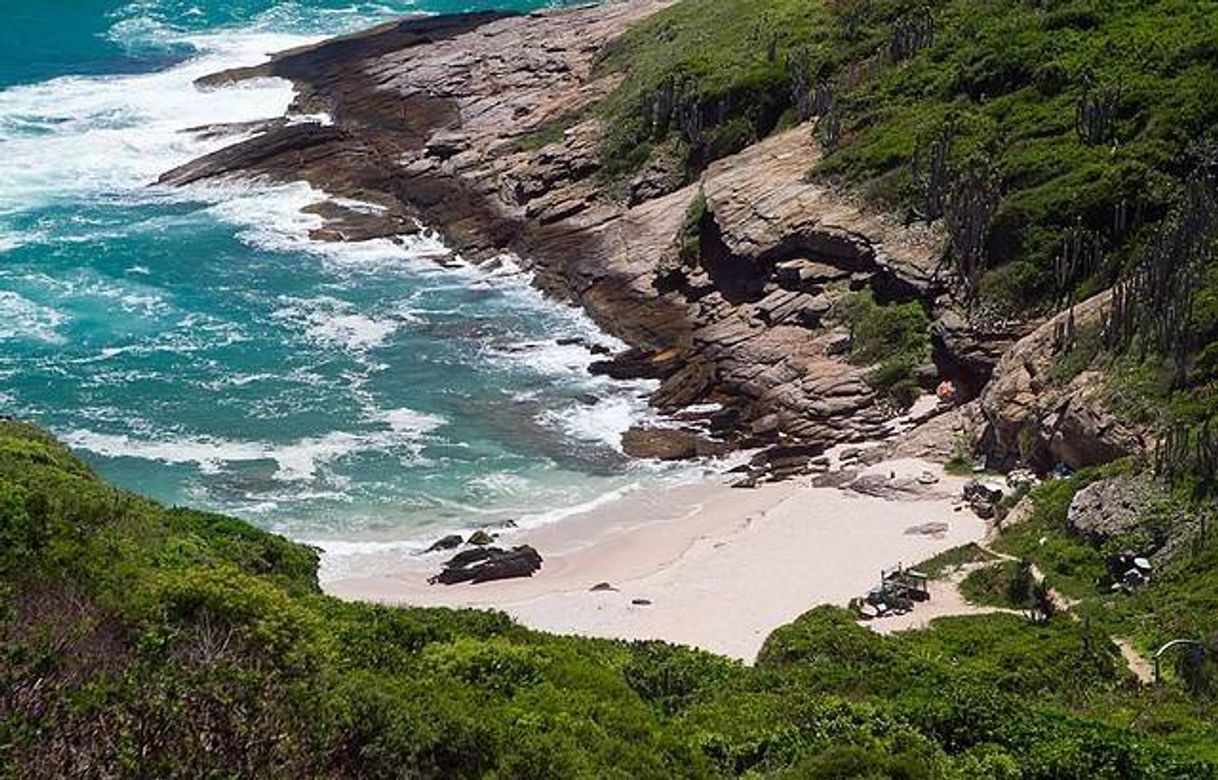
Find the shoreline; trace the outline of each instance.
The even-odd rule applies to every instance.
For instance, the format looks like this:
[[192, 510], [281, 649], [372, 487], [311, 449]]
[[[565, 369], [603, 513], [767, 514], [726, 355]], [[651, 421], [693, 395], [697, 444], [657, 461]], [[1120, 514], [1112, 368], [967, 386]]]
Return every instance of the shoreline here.
[[[881, 568], [920, 562], [944, 550], [984, 538], [987, 523], [960, 508], [960, 489], [967, 478], [945, 475], [941, 466], [919, 459], [895, 459], [860, 468], [858, 474], [890, 489], [885, 496], [866, 495], [847, 487], [816, 487], [812, 476], [745, 489], [729, 487], [730, 476], [718, 475], [697, 482], [646, 488], [552, 524], [504, 533], [498, 545], [532, 544], [545, 560], [534, 577], [477, 584], [429, 585], [427, 581], [455, 551], [419, 555], [387, 553], [344, 576], [322, 583], [326, 592], [342, 598], [406, 606], [500, 609], [527, 627], [554, 633], [631, 640], [657, 639], [694, 646], [751, 663], [770, 632], [820, 604], [845, 605], [877, 584]], [[927, 523], [946, 523], [942, 533], [929, 534], [913, 530]], [[912, 489], [923, 472], [933, 472], [938, 482]], [[605, 582], [614, 589], [591, 590]]]
[[[217, 72], [196, 82], [208, 90], [263, 76], [289, 80], [298, 94], [287, 116], [329, 115], [331, 121], [268, 126], [257, 135], [163, 173], [158, 183], [177, 187], [232, 176], [308, 182], [330, 195], [314, 239], [343, 242], [407, 235], [429, 225], [455, 253], [476, 264], [514, 255], [545, 297], [577, 306], [603, 331], [629, 347], [597, 362], [596, 374], [661, 382], [649, 404], [665, 416], [707, 403], [725, 403], [721, 411], [705, 416], [716, 436], [684, 429], [668, 449], [752, 449], [794, 440], [827, 446], [884, 437], [891, 415], [860, 367], [843, 358], [833, 303], [864, 287], [905, 299], [936, 300], [941, 286], [938, 270], [944, 237], [935, 231], [908, 228], [805, 176], [824, 154], [806, 125], [776, 133], [711, 164], [687, 182], [641, 181], [638, 197], [610, 198], [599, 182], [601, 121], [586, 110], [618, 88], [621, 74], [599, 72], [595, 55], [630, 28], [672, 4], [670, 0], [626, 0], [516, 16], [455, 14], [412, 19], [274, 55], [264, 63]], [[710, 218], [695, 233], [731, 274], [721, 274], [679, 254], [687, 213], [700, 194]], [[343, 199], [374, 204], [376, 213], [350, 209]], [[388, 179], [381, 159], [398, 161]]]

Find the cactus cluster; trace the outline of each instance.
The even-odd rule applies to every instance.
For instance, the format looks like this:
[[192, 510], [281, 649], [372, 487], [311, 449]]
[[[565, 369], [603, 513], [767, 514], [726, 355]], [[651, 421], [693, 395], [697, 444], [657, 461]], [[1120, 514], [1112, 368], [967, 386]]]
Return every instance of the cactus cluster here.
[[1144, 249], [1134, 269], [1114, 286], [1112, 304], [1105, 323], [1105, 344], [1114, 351], [1125, 351], [1136, 345], [1143, 359], [1152, 353], [1170, 359], [1174, 364], [1176, 386], [1182, 386], [1187, 380], [1188, 356], [1194, 346], [1193, 311], [1202, 273], [1213, 257], [1218, 236], [1218, 204], [1214, 175], [1200, 167], [1186, 182], [1180, 202], [1160, 225]]
[[791, 101], [801, 122], [816, 117], [824, 117], [837, 105], [834, 90], [830, 83], [816, 74], [811, 54], [807, 48], [801, 48], [789, 53], [786, 63], [791, 93]]
[[980, 289], [980, 281], [986, 267], [989, 229], [1001, 199], [999, 181], [992, 162], [983, 158], [975, 158], [955, 173], [943, 203], [944, 219], [950, 242], [949, 252], [964, 300], [974, 302]]
[[1215, 486], [1214, 482], [1218, 471], [1218, 418], [1211, 417], [1198, 424], [1192, 425], [1185, 422], [1177, 423], [1169, 427], [1160, 439], [1155, 455], [1154, 467], [1156, 476], [1173, 486], [1178, 485], [1190, 479], [1199, 478], [1199, 483], [1194, 486], [1204, 492], [1211, 492]]
[[1064, 231], [1058, 252], [1054, 260], [1054, 271], [1055, 289], [1058, 309], [1069, 303], [1074, 290], [1079, 283], [1101, 269], [1106, 257], [1104, 238], [1097, 232], [1089, 229], [1080, 222]]
[[901, 17], [893, 24], [889, 44], [889, 58], [894, 63], [899, 63], [911, 58], [920, 51], [933, 45], [936, 27], [934, 16], [929, 6], [924, 5], [912, 10]]
[[815, 131], [817, 139], [826, 150], [832, 151], [837, 147], [841, 139], [843, 124], [840, 110], [835, 106], [817, 120]]
[[1075, 126], [1078, 137], [1084, 144], [1094, 146], [1113, 142], [1116, 137], [1116, 123], [1119, 105], [1122, 95], [1122, 85], [1098, 86], [1090, 75], [1084, 77], [1083, 89], [1076, 106]]
[[928, 145], [919, 145], [912, 163], [913, 177], [922, 195], [922, 212], [919, 216], [928, 221], [933, 221], [943, 216], [945, 201], [948, 195], [952, 177], [951, 162], [951, 154], [957, 135], [957, 127], [954, 118], [949, 118]]

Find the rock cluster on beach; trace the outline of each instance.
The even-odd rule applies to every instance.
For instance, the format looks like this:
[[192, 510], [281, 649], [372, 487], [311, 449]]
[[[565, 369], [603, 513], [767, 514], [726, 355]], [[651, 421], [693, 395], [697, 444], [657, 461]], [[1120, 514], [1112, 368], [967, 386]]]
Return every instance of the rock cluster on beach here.
[[[627, 450], [642, 456], [685, 457], [722, 451], [705, 434], [739, 447], [801, 442], [818, 447], [887, 435], [894, 412], [865, 381], [867, 368], [848, 363], [849, 336], [833, 325], [833, 305], [852, 290], [870, 289], [885, 300], [923, 300], [935, 315], [936, 362], [925, 378], [932, 386], [942, 372], [959, 377], [960, 387], [980, 386], [1007, 346], [1023, 333], [1004, 329], [979, 330], [945, 303], [941, 237], [933, 230], [906, 227], [864, 209], [838, 191], [806, 177], [822, 153], [807, 125], [780, 133], [710, 165], [697, 182], [676, 189], [661, 178], [641, 176], [623, 199], [609, 194], [598, 179], [601, 126], [592, 107], [616, 87], [620, 75], [596, 73], [595, 59], [606, 43], [639, 20], [669, 4], [663, 0], [632, 0], [598, 6], [518, 16], [488, 13], [410, 19], [279, 55], [263, 65], [217, 74], [199, 82], [208, 89], [268, 74], [292, 80], [298, 91], [291, 122], [266, 122], [252, 137], [164, 174], [162, 183], [181, 185], [233, 174], [308, 181], [330, 194], [371, 203], [375, 209], [356, 211], [332, 202], [311, 209], [326, 221], [314, 236], [331, 241], [413, 233], [421, 223], [438, 230], [465, 258], [480, 261], [513, 252], [548, 294], [582, 305], [603, 328], [632, 346], [596, 367], [611, 376], [656, 378], [662, 382], [651, 402], [670, 414], [694, 405], [717, 404], [693, 432], [632, 431]], [[706, 205], [690, 236], [686, 218], [697, 202]], [[681, 244], [692, 240], [699, 248], [695, 262], [681, 255]], [[331, 115], [330, 124], [307, 118], [318, 111]]]
[[446, 562], [442, 571], [429, 579], [429, 583], [449, 585], [466, 582], [475, 584], [497, 580], [531, 576], [542, 567], [542, 557], [532, 546], [522, 545], [507, 550], [488, 546], [476, 546], [458, 553]]

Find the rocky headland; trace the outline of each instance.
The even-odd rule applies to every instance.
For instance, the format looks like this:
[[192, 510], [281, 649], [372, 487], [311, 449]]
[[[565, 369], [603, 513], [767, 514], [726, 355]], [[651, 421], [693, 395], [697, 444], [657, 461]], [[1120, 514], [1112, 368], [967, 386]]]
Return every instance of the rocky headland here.
[[[664, 0], [628, 0], [587, 8], [520, 15], [491, 13], [411, 18], [272, 57], [262, 65], [215, 74], [198, 82], [206, 90], [268, 75], [292, 80], [298, 94], [287, 118], [229, 130], [243, 135], [235, 144], [164, 174], [160, 183], [179, 186], [230, 175], [308, 182], [332, 197], [363, 201], [374, 208], [355, 210], [328, 200], [309, 208], [325, 221], [313, 234], [319, 240], [356, 241], [436, 229], [463, 258], [480, 263], [513, 254], [546, 293], [584, 308], [600, 326], [632, 347], [593, 367], [612, 376], [662, 380], [651, 402], [688, 427], [634, 430], [625, 442], [629, 454], [676, 458], [715, 454], [733, 446], [797, 446], [804, 461], [837, 443], [891, 437], [900, 411], [867, 382], [868, 368], [848, 360], [849, 336], [834, 308], [845, 295], [868, 288], [880, 302], [919, 301], [930, 315], [934, 359], [915, 373], [925, 391], [950, 380], [965, 411], [923, 433], [941, 456], [951, 438], [967, 437], [1000, 464], [1009, 462], [1030, 416], [1047, 437], [1043, 450], [1075, 467], [1111, 456], [1110, 438], [1126, 449], [1134, 439], [1091, 414], [1080, 394], [1085, 378], [1041, 403], [1042, 381], [1028, 372], [1053, 358], [1052, 323], [985, 323], [964, 315], [951, 296], [942, 235], [932, 226], [907, 225], [862, 207], [850, 194], [808, 178], [822, 151], [807, 124], [780, 132], [710, 165], [692, 184], [679, 185], [666, 172], [649, 169], [611, 187], [602, 173], [602, 124], [595, 107], [620, 83], [621, 75], [597, 69], [604, 47], [632, 25], [670, 4]], [[1095, 440], [1082, 448], [1062, 442], [1076, 427]], [[1100, 304], [1085, 304], [1077, 317], [1095, 316]]]

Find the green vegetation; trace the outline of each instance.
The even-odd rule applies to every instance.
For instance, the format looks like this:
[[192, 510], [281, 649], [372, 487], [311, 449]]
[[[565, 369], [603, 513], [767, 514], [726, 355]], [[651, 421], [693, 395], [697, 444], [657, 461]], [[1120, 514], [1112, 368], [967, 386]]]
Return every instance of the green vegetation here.
[[1058, 386], [1065, 386], [1093, 364], [1103, 348], [1103, 328], [1097, 324], [1085, 329], [1077, 335], [1075, 342], [1069, 350], [1061, 352], [1056, 358], [1049, 371], [1050, 382]]
[[937, 579], [950, 571], [971, 563], [978, 563], [994, 560], [995, 556], [975, 543], [971, 543], [950, 549], [916, 565], [913, 568], [926, 574], [932, 579]]
[[[1099, 469], [1086, 469], [1070, 478], [1044, 483], [1033, 490], [1034, 510], [1029, 519], [1003, 532], [994, 548], [1033, 562], [1044, 572], [1048, 584], [1068, 597], [1080, 601], [1071, 611], [1084, 617], [1105, 635], [1132, 637], [1143, 653], [1148, 654], [1168, 641], [1183, 638], [1213, 643], [1218, 637], [1218, 538], [1209, 530], [1214, 510], [1213, 504], [1198, 504], [1189, 490], [1181, 490], [1161, 504], [1152, 503], [1143, 514], [1141, 531], [1111, 539], [1100, 548], [1070, 533], [1066, 521], [1070, 501], [1079, 489], [1099, 479], [1127, 474], [1132, 464], [1119, 462]], [[1143, 550], [1150, 539], [1180, 537], [1186, 542], [1154, 573], [1151, 584], [1130, 593], [1114, 589], [1106, 563], [1107, 555], [1125, 549]], [[1003, 583], [1011, 583], [1012, 569], [1003, 574], [979, 575], [963, 588], [972, 601], [1001, 605], [1008, 591]], [[1211, 673], [1203, 686], [1206, 698], [1218, 695]], [[1218, 650], [1210, 650], [1209, 663]]]
[[993, 547], [999, 551], [1037, 564], [1053, 586], [1072, 599], [1098, 595], [1106, 573], [1104, 558], [1100, 552], [1067, 532], [1066, 520], [1070, 502], [1078, 490], [1109, 473], [1116, 473], [1121, 469], [1087, 469], [1069, 479], [1049, 481], [1033, 489], [1034, 510], [1029, 518], [1005, 532]]
[[956, 476], [968, 476], [974, 474], [977, 464], [973, 452], [973, 444], [971, 438], [967, 435], [958, 435], [953, 442], [951, 456], [944, 465], [946, 473]]
[[563, 140], [566, 131], [586, 118], [582, 113], [576, 112], [548, 122], [530, 132], [518, 137], [517, 142], [518, 148], [524, 151], [535, 151], [549, 145]]
[[823, 32], [829, 16], [820, 3], [807, 0], [685, 0], [639, 24], [609, 46], [599, 65], [600, 72], [623, 71], [626, 79], [601, 109], [609, 124], [602, 156], [608, 176], [629, 176], [651, 162], [670, 162], [687, 182], [710, 161], [737, 151], [789, 121], [792, 106], [786, 61], [787, 54]]
[[87, 775], [196, 776], [533, 777], [828, 777], [1201, 778], [1216, 770], [1218, 734], [1183, 691], [1165, 687], [1153, 702], [1132, 691], [1107, 642], [1084, 643], [1068, 620], [1035, 626], [1016, 616], [940, 620], [929, 631], [884, 638], [856, 625], [843, 609], [817, 608], [770, 636], [754, 669], [704, 652], [653, 642], [625, 643], [551, 636], [523, 629], [498, 613], [385, 607], [341, 602], [318, 592], [315, 552], [231, 519], [156, 504], [106, 485], [62, 446], [31, 426], [0, 423], [0, 777]]
[[1033, 585], [1030, 573], [1025, 566], [1016, 561], [1004, 560], [994, 564], [977, 569], [969, 573], [961, 583], [961, 592], [971, 603], [1011, 609], [1023, 609], [1029, 607]]
[[1196, 167], [1195, 140], [1208, 138], [1218, 119], [1213, 32], [1218, 10], [1212, 2], [1099, 0], [931, 0], [684, 0], [633, 29], [605, 52], [600, 69], [625, 73], [625, 81], [601, 109], [610, 128], [603, 153], [610, 172], [622, 176], [675, 149], [689, 177], [709, 161], [803, 117], [821, 115], [820, 136], [833, 138], [818, 174], [851, 184], [885, 207], [929, 218], [952, 214], [952, 175], [984, 168], [994, 173], [999, 199], [982, 237], [988, 268], [980, 286], [986, 297], [1026, 314], [1029, 302], [1055, 300], [1054, 262], [1071, 230], [1091, 231], [1104, 240], [1104, 268], [1082, 263], [1065, 283], [1085, 293], [1119, 267], [1175, 200], [1179, 181]]
[[886, 392], [899, 406], [908, 407], [917, 395], [915, 370], [929, 361], [931, 348], [926, 314], [921, 305], [915, 301], [882, 305], [877, 303], [869, 290], [848, 296], [837, 304], [837, 316], [849, 326], [852, 340], [850, 359], [853, 363], [873, 367], [866, 378], [872, 386]]
[[520, 149], [524, 151], [536, 151], [563, 139], [567, 125], [561, 121], [547, 124], [532, 132], [520, 137], [517, 142]]
[[707, 202], [704, 194], [700, 189], [687, 210], [683, 224], [680, 239], [679, 256], [684, 264], [691, 265], [698, 259], [701, 253], [701, 237], [703, 225], [707, 214]]

